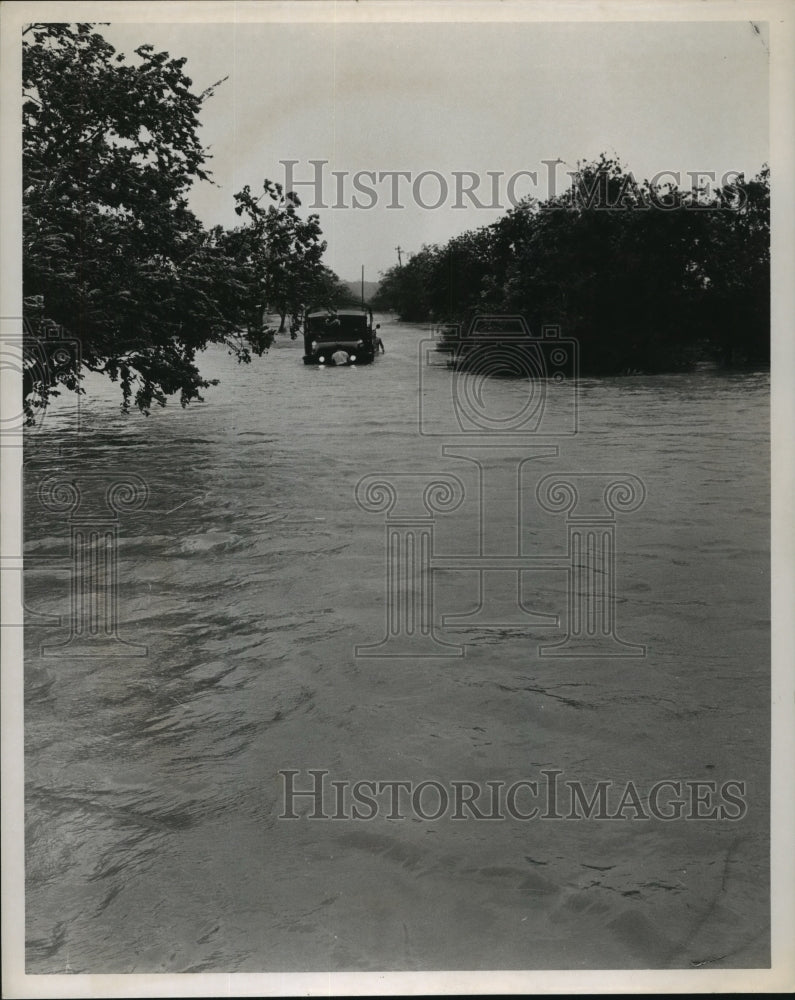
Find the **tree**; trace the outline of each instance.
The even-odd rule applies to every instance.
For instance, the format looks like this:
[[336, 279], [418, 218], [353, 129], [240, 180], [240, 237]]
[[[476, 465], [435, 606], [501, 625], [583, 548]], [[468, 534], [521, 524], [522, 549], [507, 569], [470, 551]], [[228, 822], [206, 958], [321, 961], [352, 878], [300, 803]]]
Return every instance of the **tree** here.
[[342, 281], [336, 273], [326, 266], [322, 266], [316, 278], [311, 287], [310, 296], [307, 300], [306, 309], [327, 309], [331, 310], [349, 307], [357, 307], [360, 303], [360, 299], [346, 283]]
[[423, 246], [420, 251], [412, 255], [405, 264], [394, 266], [381, 275], [378, 289], [371, 301], [373, 309], [396, 312], [402, 321], [416, 322], [428, 319], [433, 313], [432, 295], [438, 292], [435, 274], [435, 266], [441, 250], [435, 246]]
[[[206, 231], [187, 207], [187, 193], [195, 180], [208, 180], [207, 155], [197, 136], [200, 109], [219, 84], [196, 94], [183, 70], [184, 62], [144, 44], [135, 50], [137, 61], [130, 64], [91, 25], [35, 24], [25, 28], [23, 43], [23, 283], [27, 326], [33, 333], [54, 323], [80, 342], [82, 367], [120, 381], [124, 410], [133, 402], [144, 413], [177, 392], [184, 406], [210, 384], [201, 377], [195, 362], [196, 353], [211, 342], [226, 341], [242, 361], [266, 346], [262, 339], [245, 346], [237, 336], [242, 320], [238, 297], [229, 291], [245, 277], [228, 257], [220, 230]], [[62, 386], [79, 389], [80, 367], [30, 373], [24, 388], [28, 419]]]
[[[314, 214], [303, 220], [298, 214], [299, 198], [292, 192], [285, 193], [281, 185], [265, 179], [262, 194], [255, 199], [248, 184], [235, 195], [235, 213], [246, 218], [246, 224], [230, 233], [228, 243], [237, 262], [247, 267], [251, 278], [246, 298], [250, 324], [262, 323], [264, 310], [274, 311], [280, 315], [280, 333], [284, 330], [286, 318], [290, 317], [292, 333], [297, 328], [304, 308], [312, 299], [323, 277], [322, 257], [327, 245], [323, 240], [318, 216]], [[270, 203], [263, 206], [262, 201], [267, 197]]]
[[597, 161], [579, 164], [569, 189], [543, 203], [520, 206], [505, 223], [513, 245], [512, 259], [507, 268], [506, 299], [509, 310], [525, 313], [533, 327], [557, 323], [580, 343], [583, 369], [590, 372], [651, 371], [675, 368], [690, 363], [691, 355], [684, 345], [694, 336], [693, 301], [699, 290], [691, 265], [694, 236], [706, 218], [688, 210], [682, 191], [653, 188], [647, 181], [640, 185], [619, 161], [602, 155]]
[[696, 247], [694, 256], [704, 289], [701, 319], [713, 356], [723, 364], [768, 365], [770, 360], [770, 173], [765, 164], [758, 174], [749, 180], [742, 174], [731, 184], [716, 191], [715, 199], [720, 208], [714, 215], [708, 238]]
[[677, 370], [709, 356], [729, 364], [765, 364], [769, 359], [769, 174], [766, 167], [751, 181], [742, 176], [715, 192], [705, 189], [683, 191], [675, 186], [639, 182], [618, 160], [603, 154], [597, 160], [579, 163], [569, 188], [541, 203], [528, 198], [489, 226], [457, 236], [440, 247], [425, 247], [402, 267], [392, 267], [383, 277], [375, 305], [394, 310], [405, 320], [449, 319], [466, 324], [475, 312], [523, 314], [536, 332], [545, 324], [556, 324], [579, 342], [582, 371], [592, 373]]

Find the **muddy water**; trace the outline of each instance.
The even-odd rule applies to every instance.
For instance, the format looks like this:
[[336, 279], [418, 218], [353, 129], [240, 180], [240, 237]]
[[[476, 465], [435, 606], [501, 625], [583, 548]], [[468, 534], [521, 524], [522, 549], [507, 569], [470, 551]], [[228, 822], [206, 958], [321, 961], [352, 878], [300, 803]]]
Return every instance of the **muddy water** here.
[[[30, 613], [26, 633], [27, 931], [29, 972], [109, 972], [758, 966], [768, 963], [768, 785], [769, 709], [768, 379], [763, 375], [710, 373], [583, 382], [579, 393], [579, 433], [513, 471], [524, 447], [481, 450], [482, 497], [476, 463], [441, 449], [461, 444], [443, 420], [452, 376], [438, 355], [421, 372], [434, 437], [419, 433], [417, 344], [426, 331], [381, 320], [388, 353], [370, 368], [314, 369], [301, 365], [299, 344], [282, 339], [267, 357], [240, 368], [220, 350], [208, 353], [202, 370], [223, 380], [200, 404], [124, 418], [111, 386], [93, 383], [75, 434], [71, 408], [61, 399], [28, 441], [26, 602], [31, 613], [63, 616], [60, 627]], [[487, 535], [489, 551], [566, 556], [566, 516], [539, 513], [533, 493], [541, 476], [560, 472], [630, 472], [647, 488], [643, 507], [616, 520], [616, 629], [623, 641], [647, 646], [645, 658], [548, 658], [537, 647], [565, 635], [509, 620], [492, 629], [475, 620], [437, 632], [466, 655], [434, 658], [354, 656], [353, 647], [385, 638], [385, 514], [359, 509], [352, 500], [357, 481], [371, 473], [453, 473], [465, 492], [458, 510], [435, 515], [434, 555], [478, 555]], [[745, 782], [743, 818], [643, 819], [632, 808], [611, 819], [423, 819], [408, 803], [397, 820], [383, 807], [372, 820], [309, 819], [310, 799], [296, 800], [297, 820], [282, 819], [283, 770], [297, 770], [296, 787], [308, 788], [310, 767], [337, 781], [540, 782], [544, 770], [592, 791], [601, 780], [620, 790], [632, 781], [643, 803], [658, 781]], [[40, 646], [69, 640], [70, 522], [40, 505], [35, 488], [44, 473], [58, 473], [88, 491], [137, 473], [149, 488], [146, 507], [118, 513], [118, 639], [125, 641], [89, 658], [72, 645], [42, 656]], [[435, 575], [435, 616], [472, 613], [478, 606], [478, 573], [441, 567]], [[525, 608], [566, 616], [566, 573], [554, 567], [520, 576]], [[515, 380], [493, 379], [484, 390], [505, 415], [517, 410], [523, 389]], [[83, 519], [108, 526], [100, 498]], [[420, 810], [432, 815], [437, 801], [431, 788]]]

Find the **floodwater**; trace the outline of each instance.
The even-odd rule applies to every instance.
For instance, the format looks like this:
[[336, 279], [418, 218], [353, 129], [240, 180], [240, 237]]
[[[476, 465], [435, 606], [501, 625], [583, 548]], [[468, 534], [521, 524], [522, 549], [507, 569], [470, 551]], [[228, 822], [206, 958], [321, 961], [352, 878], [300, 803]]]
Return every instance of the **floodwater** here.
[[[387, 353], [369, 368], [317, 369], [301, 365], [301, 344], [282, 337], [266, 357], [240, 367], [220, 349], [207, 353], [202, 371], [223, 380], [198, 404], [123, 417], [114, 385], [91, 382], [76, 434], [71, 400], [61, 398], [26, 442], [26, 927], [29, 973], [755, 967], [769, 964], [769, 478], [767, 374], [702, 373], [583, 381], [576, 436], [517, 438], [477, 450], [450, 414], [452, 376], [441, 354], [418, 366], [418, 344], [428, 331], [381, 318]], [[560, 472], [579, 475], [583, 484], [617, 473], [633, 473], [647, 491], [642, 507], [615, 515], [615, 537], [615, 632], [645, 656], [539, 656], [539, 647], [566, 637], [567, 513], [541, 511], [534, 492], [541, 477]], [[641, 802], [615, 817], [568, 818], [569, 800], [525, 821], [533, 803], [527, 786], [497, 820], [433, 816], [442, 793], [428, 785], [416, 810], [409, 798], [394, 819], [380, 797], [374, 819], [354, 819], [343, 798], [340, 819], [308, 819], [314, 799], [294, 799], [295, 819], [283, 819], [285, 771], [295, 771], [295, 789], [311, 788], [309, 769], [328, 772], [324, 781], [505, 783], [579, 782], [589, 796], [602, 780], [616, 797], [631, 783]], [[430, 531], [421, 493], [434, 476], [456, 476], [464, 497], [457, 509], [433, 513], [435, 650], [464, 656], [373, 656], [353, 647], [379, 644], [386, 637], [387, 512], [357, 507], [353, 494], [360, 479], [376, 473], [392, 483], [400, 498], [389, 516], [396, 531]], [[118, 636], [90, 647], [70, 640], [70, 535], [93, 528], [118, 552]], [[652, 785], [661, 781], [706, 783], [690, 818], [641, 818]], [[479, 559], [485, 555], [555, 557], [521, 573], [492, 568], [483, 578], [503, 600], [504, 621], [478, 617]], [[509, 431], [527, 388], [521, 381], [493, 378], [481, 390]], [[36, 489], [50, 473], [78, 486], [84, 498], [78, 512], [46, 510]], [[149, 488], [145, 506], [115, 513], [104, 505], [104, 490], [132, 474]], [[731, 781], [742, 783], [742, 807], [713, 810]], [[526, 610], [560, 616], [561, 625], [540, 629]], [[320, 811], [336, 814], [330, 785]], [[113, 607], [93, 611], [108, 623]]]

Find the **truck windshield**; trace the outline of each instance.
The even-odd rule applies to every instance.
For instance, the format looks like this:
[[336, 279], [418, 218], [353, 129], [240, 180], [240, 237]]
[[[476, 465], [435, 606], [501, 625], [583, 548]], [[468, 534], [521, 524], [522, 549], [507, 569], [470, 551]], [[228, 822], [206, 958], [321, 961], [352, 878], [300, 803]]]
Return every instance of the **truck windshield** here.
[[310, 326], [310, 332], [312, 337], [319, 342], [323, 341], [343, 339], [360, 339], [368, 335], [368, 327], [366, 317], [362, 316], [335, 316], [312, 318]]

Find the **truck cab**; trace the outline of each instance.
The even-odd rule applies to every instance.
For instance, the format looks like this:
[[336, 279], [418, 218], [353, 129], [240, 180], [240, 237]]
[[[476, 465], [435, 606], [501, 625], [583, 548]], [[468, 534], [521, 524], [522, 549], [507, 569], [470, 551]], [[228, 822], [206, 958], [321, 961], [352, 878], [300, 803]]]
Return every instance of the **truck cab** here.
[[306, 315], [304, 323], [304, 363], [319, 365], [350, 365], [372, 363], [380, 340], [376, 332], [380, 325], [373, 325], [372, 311], [364, 308], [359, 310], [351, 309], [332, 311], [324, 310], [311, 312]]

